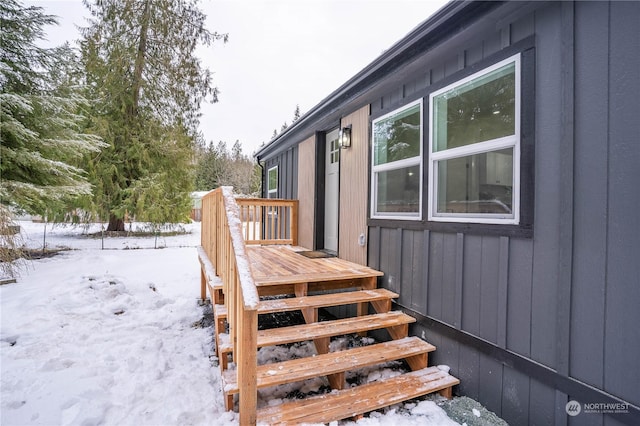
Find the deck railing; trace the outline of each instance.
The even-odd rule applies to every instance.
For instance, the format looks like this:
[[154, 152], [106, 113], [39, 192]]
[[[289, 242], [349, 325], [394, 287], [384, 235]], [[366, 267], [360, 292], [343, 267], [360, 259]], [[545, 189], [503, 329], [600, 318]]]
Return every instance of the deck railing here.
[[284, 244], [297, 245], [298, 200], [248, 198], [238, 198], [236, 201], [240, 209], [240, 217], [243, 223], [243, 235], [246, 244], [257, 244], [261, 245], [276, 244]]
[[257, 307], [259, 299], [246, 251], [246, 244], [297, 244], [297, 200], [249, 199], [235, 199], [229, 186], [212, 191], [202, 198], [202, 223], [201, 246], [215, 269], [222, 282], [230, 339], [233, 346], [233, 358], [237, 368], [239, 392], [239, 404], [240, 424], [255, 424], [257, 404], [257, 336], [258, 322]]

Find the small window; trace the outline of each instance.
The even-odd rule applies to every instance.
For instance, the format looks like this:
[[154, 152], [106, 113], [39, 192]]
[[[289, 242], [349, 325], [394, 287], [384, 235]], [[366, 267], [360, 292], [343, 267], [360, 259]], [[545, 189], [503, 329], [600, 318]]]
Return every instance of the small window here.
[[267, 188], [268, 198], [278, 198], [278, 167], [276, 166], [269, 169], [267, 173], [268, 176], [267, 181]]
[[339, 139], [335, 139], [330, 141], [330, 164], [334, 164], [339, 162], [340, 154], [340, 148]]
[[421, 216], [422, 170], [422, 101], [420, 100], [401, 108], [373, 121], [372, 190], [372, 218], [420, 220]]
[[516, 55], [435, 92], [430, 95], [430, 112], [428, 214], [429, 220], [452, 222], [519, 224], [520, 130], [520, 56]]

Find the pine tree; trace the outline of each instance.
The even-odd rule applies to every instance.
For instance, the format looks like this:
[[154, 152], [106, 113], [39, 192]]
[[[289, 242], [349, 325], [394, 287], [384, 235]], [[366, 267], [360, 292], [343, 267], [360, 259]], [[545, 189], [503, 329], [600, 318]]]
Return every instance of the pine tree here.
[[239, 140], [236, 140], [232, 147], [232, 151], [231, 156], [232, 160], [236, 162], [241, 160], [243, 159], [242, 146]]
[[68, 46], [55, 49], [44, 49], [36, 45], [37, 40], [43, 38], [43, 26], [58, 23], [53, 16], [45, 15], [40, 7], [25, 7], [13, 0], [8, 0], [0, 3], [0, 25], [2, 29], [0, 47], [0, 104], [0, 173], [2, 177], [0, 184], [0, 198], [3, 205], [21, 209], [30, 213], [44, 215], [69, 208], [79, 197], [90, 195], [91, 188], [80, 165], [82, 154], [97, 155], [102, 145], [98, 138], [81, 132], [84, 124], [83, 108], [87, 108], [87, 101], [78, 94], [77, 85], [72, 72], [75, 56]]
[[[103, 214], [109, 217], [109, 230], [123, 230], [125, 212], [140, 219], [168, 221], [176, 220], [188, 213], [189, 190], [193, 180], [191, 160], [200, 114], [200, 104], [205, 98], [217, 101], [217, 91], [212, 83], [210, 71], [202, 67], [194, 52], [199, 43], [207, 45], [218, 39], [226, 40], [227, 36], [209, 32], [205, 27], [205, 16], [199, 8], [197, 0], [100, 0], [93, 4], [85, 0], [93, 18], [89, 27], [84, 29], [81, 43], [84, 62], [93, 97], [100, 100], [94, 111], [93, 127], [109, 144], [103, 155], [91, 163], [92, 178], [98, 188], [94, 201]], [[172, 206], [152, 215], [144, 211], [157, 204]]]
[[198, 158], [196, 176], [196, 189], [206, 191], [217, 188], [221, 186], [232, 186], [236, 193], [248, 195], [257, 195], [260, 189], [261, 177], [260, 169], [250, 158], [243, 154], [241, 143], [237, 140], [232, 147], [231, 154], [227, 151], [227, 144], [221, 140], [215, 148], [211, 142], [206, 149], [201, 149]]
[[294, 111], [294, 115], [292, 121], [292, 123], [294, 123], [300, 118], [301, 114], [300, 108], [298, 103]]

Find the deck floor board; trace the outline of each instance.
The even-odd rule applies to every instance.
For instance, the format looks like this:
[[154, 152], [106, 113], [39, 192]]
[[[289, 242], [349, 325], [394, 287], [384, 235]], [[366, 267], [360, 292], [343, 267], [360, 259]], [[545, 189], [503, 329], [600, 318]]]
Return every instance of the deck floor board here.
[[358, 279], [384, 275], [379, 271], [337, 257], [327, 258], [308, 258], [297, 253], [308, 249], [296, 246], [276, 245], [269, 246], [247, 246], [247, 252], [253, 272], [255, 282], [258, 287], [263, 286], [302, 283], [337, 281], [348, 279]]

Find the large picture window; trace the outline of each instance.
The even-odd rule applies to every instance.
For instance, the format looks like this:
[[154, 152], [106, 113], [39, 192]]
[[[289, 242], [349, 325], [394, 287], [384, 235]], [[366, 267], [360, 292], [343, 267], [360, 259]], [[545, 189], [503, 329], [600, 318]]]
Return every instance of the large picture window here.
[[516, 55], [430, 94], [428, 218], [434, 221], [513, 224], [519, 224], [520, 171], [520, 56]]
[[407, 219], [421, 219], [422, 167], [422, 101], [420, 100], [388, 114], [373, 121], [372, 168], [372, 218]]
[[278, 198], [278, 168], [276, 165], [275, 167], [269, 168], [267, 174], [267, 186], [268, 198]]

